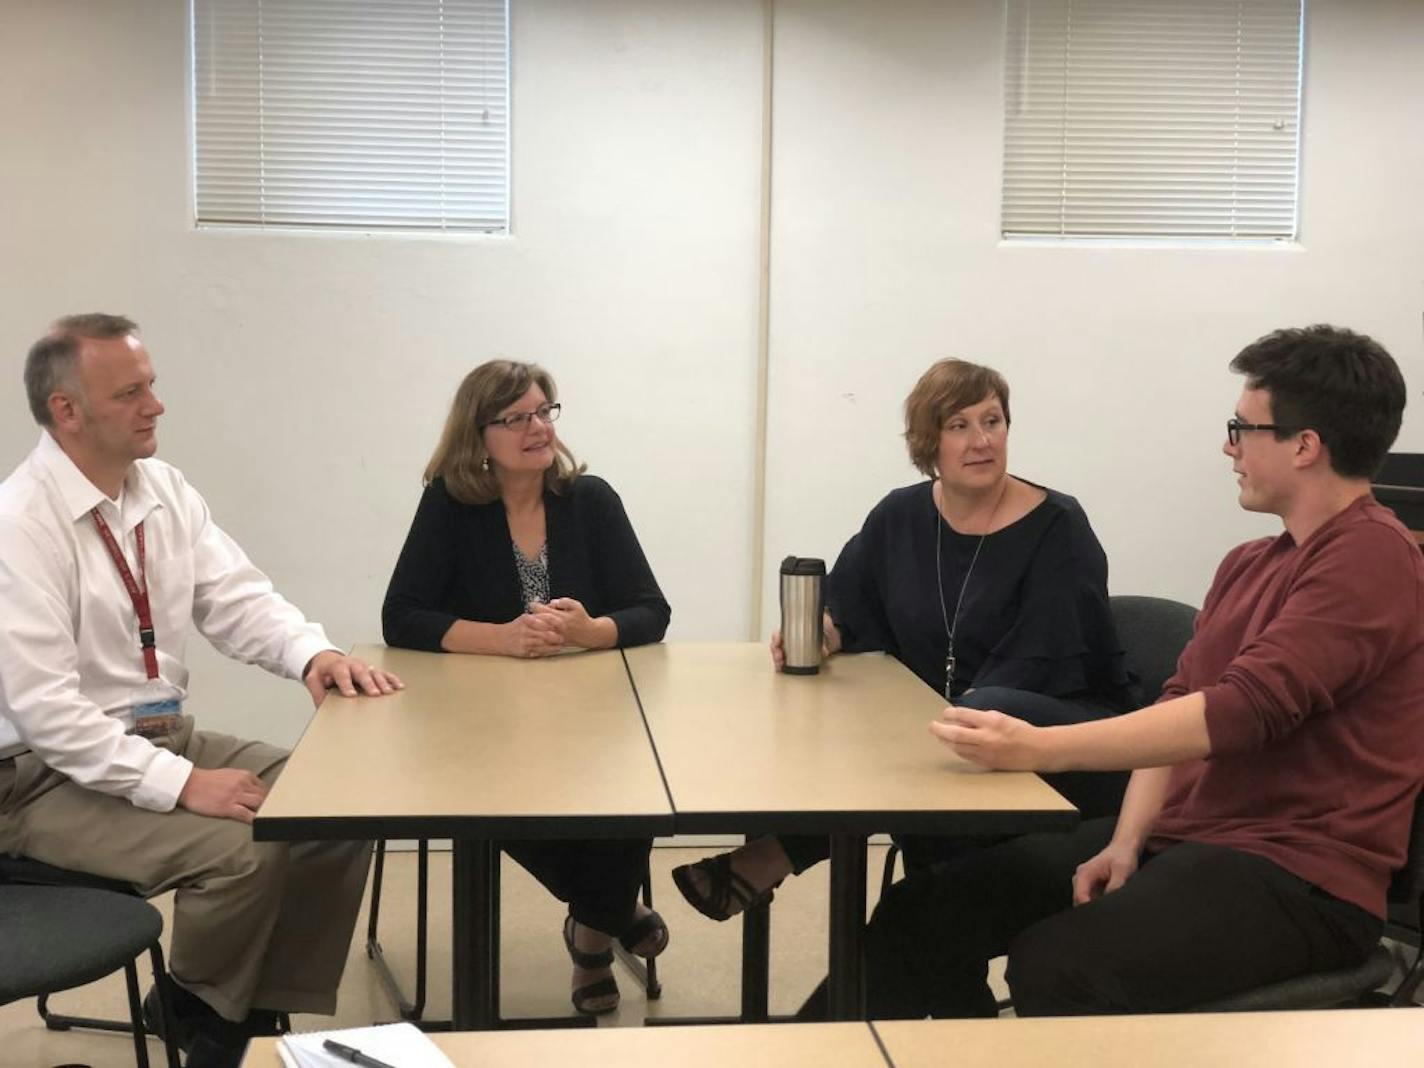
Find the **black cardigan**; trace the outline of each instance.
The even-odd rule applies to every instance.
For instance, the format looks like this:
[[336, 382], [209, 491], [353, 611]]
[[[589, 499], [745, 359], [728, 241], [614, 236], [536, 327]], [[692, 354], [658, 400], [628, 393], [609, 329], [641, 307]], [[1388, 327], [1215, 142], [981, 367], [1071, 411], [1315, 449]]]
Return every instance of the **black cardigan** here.
[[[525, 610], [505, 508], [500, 500], [484, 505], [464, 505], [450, 495], [440, 477], [425, 488], [388, 588], [382, 610], [383, 634], [388, 645], [440, 652], [443, 635], [459, 619], [499, 624], [514, 620]], [[592, 617], [610, 616], [616, 624], [619, 646], [628, 647], [662, 640], [671, 614], [616, 492], [601, 478], [582, 474], [563, 495], [544, 492], [551, 597], [577, 598]]]

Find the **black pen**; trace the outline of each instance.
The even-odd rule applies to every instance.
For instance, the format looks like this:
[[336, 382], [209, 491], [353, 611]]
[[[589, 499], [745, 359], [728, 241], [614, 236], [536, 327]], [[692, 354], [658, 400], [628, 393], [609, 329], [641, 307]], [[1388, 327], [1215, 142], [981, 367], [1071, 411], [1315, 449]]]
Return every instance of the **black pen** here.
[[323, 1046], [336, 1055], [355, 1064], [362, 1065], [366, 1068], [395, 1068], [392, 1065], [364, 1053], [359, 1049], [340, 1043], [328, 1038], [323, 1041]]

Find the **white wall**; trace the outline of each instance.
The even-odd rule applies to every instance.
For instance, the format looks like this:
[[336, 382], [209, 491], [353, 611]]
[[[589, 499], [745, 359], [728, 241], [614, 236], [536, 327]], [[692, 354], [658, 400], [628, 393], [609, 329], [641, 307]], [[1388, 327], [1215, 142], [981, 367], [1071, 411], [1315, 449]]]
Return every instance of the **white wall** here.
[[[1002, 127], [1003, 13], [999, 0], [781, 1], [777, 4], [770, 421], [766, 553], [833, 556], [885, 490], [917, 480], [899, 437], [902, 400], [927, 364], [949, 354], [988, 363], [1006, 373], [1012, 392], [1011, 470], [1079, 497], [1109, 554], [1112, 591], [1157, 594], [1198, 603], [1224, 550], [1244, 538], [1279, 531], [1278, 521], [1240, 513], [1221, 442], [1241, 384], [1225, 365], [1245, 343], [1275, 327], [1327, 320], [1371, 333], [1392, 350], [1412, 389], [1401, 448], [1424, 449], [1420, 315], [1424, 305], [1424, 217], [1419, 202], [1424, 162], [1424, 5], [1414, 0], [1310, 0], [1308, 11], [1300, 246], [1286, 249], [1010, 247], [998, 239]], [[763, 612], [774, 619], [774, 590], [767, 589]]]
[[[762, 13], [755, 0], [605, 0], [520, 0], [514, 6], [514, 238], [447, 239], [194, 231], [189, 218], [186, 5], [178, 0], [7, 0], [0, 16], [0, 346], [13, 369], [0, 377], [0, 465], [8, 471], [36, 439], [20, 390], [20, 357], [53, 317], [76, 310], [122, 311], [141, 322], [169, 411], [160, 428], [161, 456], [178, 464], [207, 496], [215, 515], [288, 594], [342, 642], [380, 640], [379, 603], [420, 490], [420, 476], [459, 378], [477, 363], [499, 356], [540, 360], [554, 371], [568, 407], [558, 428], [577, 455], [619, 489], [672, 606], [674, 637], [742, 636], [749, 625], [761, 123]], [[289, 691], [252, 669], [230, 668], [197, 640], [193, 706], [209, 723], [287, 743], [302, 728]]]
[[[751, 622], [762, 11], [760, 0], [514, 0], [514, 237], [447, 239], [194, 231], [188, 201], [186, 4], [172, 0], [5, 0], [0, 28], [0, 349], [14, 362], [0, 381], [0, 469], [15, 464], [34, 441], [18, 380], [22, 352], [53, 316], [77, 310], [119, 310], [143, 322], [167, 405], [160, 454], [183, 467], [252, 556], [341, 643], [379, 639], [379, 600], [419, 491], [418, 477], [459, 376], [488, 357], [537, 358], [557, 373], [569, 411], [559, 428], [578, 454], [619, 488], [674, 608], [673, 638], [743, 638]], [[898, 438], [902, 397], [929, 361], [952, 353], [1000, 366], [1014, 386], [1013, 470], [1080, 497], [1111, 557], [1114, 589], [1198, 600], [1223, 549], [1276, 524], [1238, 512], [1220, 443], [1238, 387], [1224, 364], [1243, 343], [1277, 325], [1331, 319], [1373, 333], [1394, 351], [1415, 391], [1420, 383], [1424, 253], [1418, 174], [1424, 173], [1424, 6], [1412, 0], [1312, 0], [1309, 16], [1301, 247], [1281, 250], [1013, 248], [997, 240], [1002, 32], [999, 0], [777, 0], [765, 627], [772, 625], [774, 562], [788, 552], [833, 556], [876, 498], [914, 478]], [[195, 706], [208, 724], [289, 743], [303, 722], [292, 688], [220, 661], [195, 642]], [[1400, 446], [1424, 450], [1424, 420], [1413, 410]]]

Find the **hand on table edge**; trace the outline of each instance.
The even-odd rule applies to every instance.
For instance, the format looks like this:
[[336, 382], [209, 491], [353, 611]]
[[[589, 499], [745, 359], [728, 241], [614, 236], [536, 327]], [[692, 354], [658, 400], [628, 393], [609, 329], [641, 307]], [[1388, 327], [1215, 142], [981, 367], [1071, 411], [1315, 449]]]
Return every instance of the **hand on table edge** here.
[[346, 697], [388, 695], [404, 688], [404, 684], [395, 674], [333, 649], [321, 652], [312, 657], [303, 672], [303, 680], [315, 706], [319, 707], [329, 689], [335, 689]]
[[930, 730], [962, 758], [980, 766], [996, 770], [1051, 772], [1066, 771], [1108, 771], [1160, 767], [1211, 756], [1211, 740], [1207, 729], [1205, 696], [1197, 691], [1132, 712], [1085, 722], [1040, 728], [999, 711], [950, 706], [944, 709], [939, 720], [930, 724]]

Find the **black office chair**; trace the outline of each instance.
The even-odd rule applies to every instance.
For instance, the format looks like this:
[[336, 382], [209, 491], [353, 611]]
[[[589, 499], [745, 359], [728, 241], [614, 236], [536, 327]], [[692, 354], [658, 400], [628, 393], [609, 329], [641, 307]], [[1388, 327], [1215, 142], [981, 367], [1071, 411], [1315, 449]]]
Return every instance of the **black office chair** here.
[[[147, 951], [151, 958], [163, 1014], [167, 1068], [180, 1068], [177, 1048], [171, 1037], [174, 1032], [161, 947], [162, 916], [128, 889], [96, 888], [92, 885], [57, 885], [52, 882], [32, 883], [0, 880], [0, 991], [0, 1004], [37, 995], [40, 1014], [49, 1029], [66, 1030], [74, 1026], [131, 1033], [138, 1068], [148, 1068], [149, 1062], [136, 965], [137, 958]], [[131, 1020], [123, 1022], [59, 1016], [48, 1011], [48, 995], [94, 982], [121, 968], [125, 973]], [[39, 875], [32, 862], [5, 857], [5, 867]]]
[[[1408, 969], [1391, 999], [1392, 1004], [1401, 1006], [1414, 1003], [1424, 976], [1424, 943], [1421, 943], [1421, 933], [1424, 929], [1424, 889], [1413, 903], [1404, 901], [1390, 903], [1383, 937], [1401, 947], [1412, 947], [1416, 950], [1414, 964]], [[1416, 809], [1415, 835], [1424, 834]], [[1420, 845], [1414, 844], [1411, 848], [1420, 849]]]
[[[426, 1030], [449, 1030], [450, 1021], [422, 1021], [426, 1000], [428, 919], [427, 901], [429, 846], [428, 839], [418, 839], [417, 844], [417, 881], [416, 950], [414, 1000], [407, 999], [386, 958], [378, 937], [378, 929], [386, 843], [382, 840], [376, 842], [366, 946], [367, 957], [373, 961], [384, 984], [397, 1004], [398, 1012], [403, 1019], [420, 1023]], [[643, 960], [629, 953], [615, 940], [614, 951], [644, 989], [649, 1000], [657, 1000], [662, 994], [655, 960]], [[652, 908], [651, 872], [645, 870], [641, 896], [645, 907]], [[557, 1021], [542, 1021], [549, 1026]]]
[[1165, 682], [1175, 673], [1181, 654], [1194, 632], [1197, 609], [1179, 601], [1151, 596], [1121, 595], [1109, 598], [1115, 629], [1125, 654], [1125, 666], [1139, 681], [1145, 703], [1157, 701]]
[[[1178, 601], [1150, 596], [1122, 595], [1110, 597], [1109, 602], [1117, 635], [1124, 649], [1125, 667], [1138, 679], [1145, 702], [1155, 702], [1167, 680], [1175, 673], [1180, 655], [1193, 634], [1197, 609]], [[893, 882], [898, 849], [893, 844], [887, 852], [881, 885], [882, 897]]]

